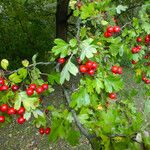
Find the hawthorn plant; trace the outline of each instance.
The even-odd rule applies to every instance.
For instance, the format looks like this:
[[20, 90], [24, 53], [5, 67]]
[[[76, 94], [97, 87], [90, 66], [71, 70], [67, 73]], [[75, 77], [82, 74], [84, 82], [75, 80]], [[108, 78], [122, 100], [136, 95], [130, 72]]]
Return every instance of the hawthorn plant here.
[[[41, 135], [45, 134], [49, 134], [49, 140], [55, 142], [60, 138], [66, 140], [73, 146], [78, 144], [81, 135], [84, 135], [89, 141], [93, 149], [97, 150], [102, 149], [117, 149], [124, 148], [137, 149], [141, 143], [146, 147], [150, 147], [149, 136], [145, 136], [144, 131], [147, 133], [144, 129], [144, 115], [136, 109], [133, 99], [135, 92], [130, 90], [125, 96], [123, 95], [124, 85], [123, 74], [124, 76], [124, 69], [123, 60], [128, 61], [132, 70], [135, 72], [135, 78], [137, 82], [145, 82], [141, 85], [145, 90], [146, 97], [142, 100], [149, 106], [150, 88], [150, 36], [149, 17], [146, 10], [149, 4], [144, 4], [139, 11], [139, 18], [133, 18], [122, 24], [116, 18], [129, 8], [123, 5], [115, 6], [110, 0], [100, 1], [80, 0], [72, 6], [73, 1], [71, 1], [71, 6], [76, 24], [76, 36], [65, 41], [62, 39], [54, 39], [55, 46], [52, 48], [49, 62], [36, 62], [36, 55], [33, 56], [31, 65], [27, 60], [22, 61], [23, 67], [13, 71], [8, 71], [9, 62], [4, 58], [1, 62], [2, 68], [0, 78], [0, 125], [2, 126], [6, 123], [10, 123], [11, 119], [15, 118], [20, 125], [34, 116], [33, 122]], [[46, 110], [42, 111], [41, 98], [45, 95], [54, 91], [53, 86], [55, 83], [62, 87], [65, 99], [63, 104], [57, 107], [53, 105], [47, 106]], [[43, 73], [38, 69], [38, 65], [52, 65], [56, 65], [56, 72], [48, 74], [46, 83], [41, 77]], [[78, 85], [73, 85], [68, 89], [65, 82], [70, 80], [71, 76], [76, 76], [80, 79]], [[50, 119], [51, 124], [47, 124], [47, 119]], [[51, 112], [50, 118], [46, 115]], [[139, 139], [139, 135], [142, 137]]]

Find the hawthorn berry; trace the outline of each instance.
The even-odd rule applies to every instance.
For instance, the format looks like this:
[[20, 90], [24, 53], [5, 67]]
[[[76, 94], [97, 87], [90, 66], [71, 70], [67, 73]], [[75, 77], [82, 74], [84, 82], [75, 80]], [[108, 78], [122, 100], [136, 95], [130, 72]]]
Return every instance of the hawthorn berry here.
[[44, 83], [43, 85], [42, 83], [42, 87], [44, 90], [48, 90], [48, 84]]
[[122, 67], [118, 67], [117, 72], [118, 74], [122, 74]]
[[16, 114], [16, 109], [15, 111], [14, 107], [9, 107], [11, 108], [8, 108], [7, 114], [9, 115]]
[[1, 112], [7, 112], [8, 108], [9, 108], [7, 104], [2, 104], [0, 108]]
[[24, 107], [20, 107], [18, 111], [17, 109], [17, 114], [19, 115], [23, 115], [25, 112], [25, 108]]
[[14, 92], [18, 90], [19, 88], [20, 87], [16, 85], [12, 85], [11, 89], [13, 90], [11, 91], [15, 91]]
[[93, 76], [95, 72], [93, 69], [90, 69], [90, 71], [89, 69], [87, 73], [91, 76]]
[[47, 127], [45, 130], [45, 134], [49, 134], [51, 130], [51, 128]]
[[97, 69], [98, 65], [96, 62], [93, 62], [92, 67], [92, 69]]
[[119, 33], [121, 29], [120, 28], [119, 26], [114, 26], [113, 29], [114, 33]]
[[45, 132], [44, 128], [40, 128], [39, 131], [39, 132], [42, 136]]
[[87, 71], [87, 69], [85, 65], [80, 65], [80, 68], [79, 69], [81, 73], [86, 73]]
[[2, 85], [1, 87], [1, 91], [6, 91], [10, 88], [6, 85]]
[[145, 82], [146, 84], [150, 84], [150, 80], [148, 79], [146, 79]]
[[87, 69], [91, 69], [93, 64], [93, 62], [89, 60], [88, 60], [85, 65]]
[[40, 94], [44, 91], [43, 87], [39, 86], [41, 87], [37, 87], [36, 89], [36, 93], [39, 94]]
[[35, 90], [36, 88], [36, 84], [32, 83], [29, 85], [29, 89], [31, 89]]
[[107, 32], [112, 33], [114, 32], [114, 30], [112, 26], [108, 26], [110, 27], [107, 27]]
[[139, 42], [142, 42], [142, 38], [141, 37], [137, 37], [136, 41], [137, 39], [137, 42], [141, 43]]
[[132, 60], [132, 64], [135, 65], [133, 64], [137, 64], [137, 61]]
[[34, 94], [34, 90], [30, 88], [29, 87], [26, 91], [26, 93], [29, 97], [30, 96]]
[[58, 63], [63, 64], [65, 62], [65, 58], [59, 58], [58, 61]]
[[111, 71], [116, 74], [117, 74], [118, 70], [118, 66], [112, 66]]
[[107, 38], [111, 37], [112, 35], [112, 33], [108, 32], [104, 32], [104, 37]]
[[0, 116], [0, 123], [4, 123], [5, 121], [5, 116]]
[[5, 84], [5, 80], [2, 78], [0, 78], [0, 86], [4, 85]]
[[18, 124], [22, 124], [27, 120], [22, 116], [20, 116], [17, 120]]
[[109, 93], [109, 98], [112, 99], [116, 99], [117, 96], [116, 93]]

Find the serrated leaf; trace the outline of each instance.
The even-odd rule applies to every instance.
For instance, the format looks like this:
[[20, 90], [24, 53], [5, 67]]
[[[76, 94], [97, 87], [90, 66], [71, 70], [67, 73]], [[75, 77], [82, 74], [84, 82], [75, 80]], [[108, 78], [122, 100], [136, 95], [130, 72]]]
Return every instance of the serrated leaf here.
[[74, 75], [75, 77], [78, 72], [78, 68], [70, 61], [68, 61], [68, 62], [64, 67], [61, 73], [60, 79], [60, 83], [63, 84], [65, 80], [69, 81], [70, 77], [70, 74]]
[[34, 65], [36, 63], [36, 59], [38, 55], [39, 54], [35, 54], [34, 56], [33, 54], [32, 61]]
[[93, 40], [92, 38], [89, 38], [81, 42], [80, 47], [82, 51], [81, 52], [80, 59], [83, 60], [84, 60], [85, 57], [90, 58], [91, 58], [95, 55], [93, 54], [97, 52], [96, 47], [96, 45], [90, 44], [94, 41]]
[[22, 82], [22, 80], [18, 74], [16, 73], [14, 73], [9, 76], [9, 80], [14, 83], [18, 83]]
[[18, 75], [19, 73], [20, 78], [25, 79], [27, 76], [27, 69], [23, 68], [22, 68], [18, 70]]
[[116, 8], [117, 13], [120, 14], [122, 10], [123, 11], [127, 11], [125, 10], [129, 7], [121, 5], [120, 5], [119, 4]]
[[9, 66], [9, 61], [6, 59], [2, 59], [1, 62], [1, 67], [6, 70], [7, 70], [8, 64]]
[[75, 47], [77, 44], [77, 40], [75, 39], [71, 39], [69, 42], [69, 43], [71, 47]]
[[31, 112], [25, 112], [24, 117], [27, 121], [31, 118]]

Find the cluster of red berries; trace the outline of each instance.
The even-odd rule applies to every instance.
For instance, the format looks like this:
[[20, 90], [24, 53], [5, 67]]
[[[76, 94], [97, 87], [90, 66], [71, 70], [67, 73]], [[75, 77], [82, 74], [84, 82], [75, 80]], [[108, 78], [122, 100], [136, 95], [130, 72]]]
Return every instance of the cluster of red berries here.
[[114, 32], [115, 33], [119, 33], [121, 29], [120, 28], [119, 26], [113, 26], [115, 27], [109, 26], [108, 25], [106, 32], [104, 32], [104, 37], [108, 38], [112, 36]]
[[91, 76], [93, 76], [98, 66], [98, 64], [97, 63], [90, 60], [89, 60], [83, 65], [84, 64], [80, 65], [79, 69], [81, 73], [86, 73], [90, 75]]
[[133, 47], [132, 50], [132, 54], [134, 54], [140, 52], [140, 51], [142, 47], [139, 45], [140, 46]]
[[[150, 41], [150, 34], [148, 35], [146, 35], [144, 39], [145, 44], [148, 45]], [[139, 43], [140, 43], [144, 40], [140, 37], [137, 37], [136, 41]]]
[[118, 66], [112, 66], [111, 71], [115, 74], [122, 74], [122, 67]]
[[51, 132], [51, 128], [47, 127], [45, 130], [42, 126], [42, 128], [39, 128], [39, 132], [42, 136], [45, 132], [45, 134], [49, 134]]
[[143, 75], [142, 79], [146, 84], [150, 84], [150, 79], [148, 79], [144, 76]]
[[[5, 84], [5, 79], [1, 78], [0, 79], [0, 91], [7, 91], [9, 88], [9, 86]], [[11, 88], [12, 91], [14, 92], [18, 90], [19, 88], [20, 87], [16, 85], [12, 85]]]
[[[24, 107], [20, 107], [19, 110], [15, 110], [14, 107], [9, 107], [8, 104], [2, 104], [0, 107], [0, 111], [3, 113], [7, 113], [9, 115], [13, 115], [17, 114], [20, 115], [17, 120], [18, 124], [22, 124], [26, 121], [24, 117], [23, 116], [25, 112], [25, 108]], [[2, 115], [0, 117], [0, 123], [4, 123], [5, 121], [5, 117], [6, 116]]]
[[27, 89], [26, 88], [26, 93], [28, 96], [32, 96], [34, 93], [35, 90], [37, 94], [41, 94], [42, 93], [46, 90], [48, 90], [48, 84], [45, 83], [40, 86], [37, 87], [37, 85], [32, 83], [32, 85], [31, 83]]

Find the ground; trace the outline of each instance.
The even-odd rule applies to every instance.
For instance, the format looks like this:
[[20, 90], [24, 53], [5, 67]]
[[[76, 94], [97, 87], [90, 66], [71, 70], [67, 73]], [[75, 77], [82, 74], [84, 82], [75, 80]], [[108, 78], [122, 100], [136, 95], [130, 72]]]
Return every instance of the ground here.
[[[56, 144], [50, 143], [49, 144], [48, 139], [46, 135], [43, 136], [39, 135], [38, 130], [31, 124], [31, 120], [30, 122], [27, 122], [22, 125], [18, 125], [15, 120], [9, 125], [5, 127], [0, 129], [0, 150], [52, 150], [91, 150], [91, 148], [88, 142], [84, 137], [82, 138], [81, 139], [80, 145], [79, 145], [76, 147], [72, 147], [65, 142], [66, 141], [59, 140]], [[125, 90], [129, 90], [136, 89], [140, 92], [138, 94], [135, 98], [135, 100], [138, 111], [143, 111], [144, 102], [143, 91], [141, 84], [137, 84], [134, 82], [133, 75], [133, 71], [127, 68], [125, 69], [124, 70], [124, 80], [126, 81]], [[55, 102], [56, 105], [61, 102], [63, 98], [63, 94], [61, 88], [57, 86], [55, 92], [51, 94], [48, 98], [44, 100], [44, 103], [48, 103], [51, 101]], [[71, 82], [77, 83], [76, 81], [77, 80]]]

